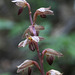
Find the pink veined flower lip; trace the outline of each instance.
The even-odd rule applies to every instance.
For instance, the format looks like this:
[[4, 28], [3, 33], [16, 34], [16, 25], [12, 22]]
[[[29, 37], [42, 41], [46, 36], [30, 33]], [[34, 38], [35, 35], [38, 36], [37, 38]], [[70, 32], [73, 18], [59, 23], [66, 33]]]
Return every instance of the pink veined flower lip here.
[[21, 72], [26, 69], [26, 68], [31, 67], [34, 65], [32, 60], [25, 60], [23, 63], [16, 67], [18, 68], [17, 73]]
[[26, 0], [12, 0], [12, 2], [16, 3], [17, 6], [22, 7], [24, 8], [24, 6], [25, 8], [27, 3]]
[[27, 38], [27, 39], [23, 41], [20, 42], [18, 46], [19, 47], [24, 47], [28, 44], [29, 44], [30, 41], [39, 42], [40, 41], [40, 37], [36, 36], [30, 36], [28, 37]]
[[47, 75], [63, 75], [63, 74], [56, 70], [52, 69], [53, 70], [49, 70], [46, 74]]

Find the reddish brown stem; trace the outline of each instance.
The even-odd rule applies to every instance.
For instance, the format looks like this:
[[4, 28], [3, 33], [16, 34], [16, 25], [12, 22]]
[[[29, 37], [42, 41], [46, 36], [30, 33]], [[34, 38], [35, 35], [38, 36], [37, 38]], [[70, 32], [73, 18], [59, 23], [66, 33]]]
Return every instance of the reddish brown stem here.
[[43, 64], [41, 55], [40, 55], [38, 43], [36, 43], [36, 47], [39, 59], [40, 60], [41, 72], [42, 75], [45, 75], [44, 72]]
[[37, 13], [35, 11], [33, 18], [33, 24], [34, 26], [37, 18]]
[[48, 51], [44, 50], [42, 52], [42, 62], [43, 64], [43, 60], [45, 53]]
[[33, 61], [33, 64], [39, 69], [40, 73], [41, 71], [40, 67], [37, 62]]
[[31, 8], [29, 3], [27, 3], [27, 4], [29, 11], [29, 16], [31, 24], [32, 26], [33, 24], [33, 22], [31, 12]]
[[29, 3], [27, 3], [27, 4], [29, 11], [29, 16], [31, 24], [33, 27], [35, 37], [36, 35], [36, 31], [34, 26], [33, 23], [31, 12], [31, 8]]

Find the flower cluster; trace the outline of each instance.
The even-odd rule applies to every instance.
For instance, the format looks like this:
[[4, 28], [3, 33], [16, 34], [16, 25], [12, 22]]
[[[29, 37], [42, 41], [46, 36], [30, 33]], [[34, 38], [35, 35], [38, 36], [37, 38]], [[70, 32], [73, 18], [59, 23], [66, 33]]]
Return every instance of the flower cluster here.
[[[31, 67], [35, 65], [39, 70], [41, 73], [41, 75], [46, 75], [44, 74], [43, 61], [44, 55], [46, 55], [46, 59], [50, 66], [52, 64], [55, 58], [55, 56], [59, 57], [63, 56], [63, 54], [52, 49], [48, 48], [43, 50], [42, 53], [40, 53], [38, 43], [39, 42], [45, 38], [39, 36], [39, 32], [40, 30], [44, 30], [44, 27], [37, 24], [36, 23], [37, 16], [39, 16], [43, 18], [46, 18], [46, 15], [54, 15], [53, 11], [49, 9], [51, 9], [51, 7], [45, 8], [43, 7], [36, 10], [33, 16], [33, 20], [32, 21], [31, 9], [30, 4], [25, 0], [13, 0], [12, 2], [16, 3], [16, 5], [20, 7], [18, 14], [18, 15], [22, 13], [24, 7], [25, 8], [27, 6], [29, 10], [29, 16], [31, 24], [25, 31], [22, 37], [26, 40], [21, 41], [18, 45], [18, 47], [26, 47], [24, 46], [29, 45], [29, 49], [32, 51], [35, 51], [36, 49], [40, 62], [40, 67], [39, 65], [36, 61], [30, 60], [26, 60], [20, 65], [16, 67], [18, 68], [17, 73], [24, 71], [27, 67], [28, 69], [28, 75], [32, 74], [31, 73]], [[62, 73], [58, 72], [60, 71], [54, 70], [53, 69], [49, 71], [45, 74], [48, 75], [62, 75]]]

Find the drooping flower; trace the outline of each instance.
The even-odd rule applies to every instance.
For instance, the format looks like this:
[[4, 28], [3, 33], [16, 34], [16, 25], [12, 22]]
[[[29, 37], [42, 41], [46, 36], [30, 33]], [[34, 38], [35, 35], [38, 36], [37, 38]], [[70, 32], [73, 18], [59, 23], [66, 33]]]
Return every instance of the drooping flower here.
[[55, 56], [59, 57], [63, 56], [63, 54], [52, 49], [48, 48], [44, 50], [43, 49], [42, 56], [42, 60], [45, 54], [46, 55], [46, 59], [49, 64], [51, 65], [53, 62]]
[[[24, 71], [26, 69], [31, 67], [35, 65], [39, 70], [40, 71], [41, 71], [39, 66], [37, 62], [35, 61], [29, 60], [25, 60], [23, 63], [16, 67], [18, 68], [17, 73]], [[29, 68], [29, 73], [30, 75], [30, 71], [31, 71]]]
[[20, 15], [22, 13], [23, 9], [24, 8], [28, 5], [27, 4], [26, 0], [13, 0], [12, 2], [16, 3], [17, 6], [20, 7], [18, 11], [18, 15]]
[[63, 54], [52, 49], [48, 48], [44, 50], [43, 50], [42, 54], [48, 56], [48, 55], [51, 56], [55, 56], [59, 57], [63, 56]]
[[26, 0], [12, 0], [12, 2], [16, 3], [17, 6], [25, 8], [23, 7], [26, 7], [26, 2], [27, 4]]
[[34, 25], [37, 18], [38, 14], [39, 15], [43, 18], [46, 18], [46, 15], [54, 15], [53, 11], [49, 9], [51, 9], [51, 7], [46, 8], [42, 7], [42, 8], [37, 9], [35, 13], [34, 12], [33, 23]]
[[63, 75], [63, 74], [56, 70], [52, 70], [54, 69], [50, 70], [45, 74], [48, 75]]
[[27, 68], [33, 66], [34, 64], [33, 65], [32, 60], [25, 60], [23, 63], [16, 67], [18, 68], [17, 73], [21, 72]]

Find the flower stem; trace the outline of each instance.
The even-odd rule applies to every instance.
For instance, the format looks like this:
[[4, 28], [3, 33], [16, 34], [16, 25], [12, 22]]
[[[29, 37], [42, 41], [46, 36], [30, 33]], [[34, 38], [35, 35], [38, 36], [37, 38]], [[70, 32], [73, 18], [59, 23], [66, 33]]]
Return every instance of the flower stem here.
[[33, 18], [33, 26], [35, 24], [37, 17], [37, 13], [35, 11]]
[[36, 31], [34, 26], [33, 23], [32, 17], [30, 4], [28, 2], [27, 4], [29, 11], [29, 15], [30, 21], [34, 31], [34, 35], [36, 36]]
[[44, 72], [43, 64], [41, 55], [40, 55], [38, 43], [36, 43], [36, 47], [39, 59], [40, 60], [41, 72], [42, 75], [45, 75]]
[[27, 3], [27, 4], [29, 11], [29, 16], [31, 24], [32, 26], [33, 24], [33, 22], [31, 12], [31, 8], [29, 3]]

